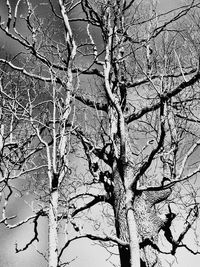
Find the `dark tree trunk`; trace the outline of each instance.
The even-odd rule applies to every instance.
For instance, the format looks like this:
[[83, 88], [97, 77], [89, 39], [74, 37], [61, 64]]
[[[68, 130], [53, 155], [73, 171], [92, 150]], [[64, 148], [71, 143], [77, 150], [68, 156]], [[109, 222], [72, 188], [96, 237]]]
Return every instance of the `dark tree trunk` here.
[[119, 246], [119, 250], [120, 262], [121, 265], [119, 266], [124, 267], [131, 267], [130, 258], [130, 252], [129, 247]]

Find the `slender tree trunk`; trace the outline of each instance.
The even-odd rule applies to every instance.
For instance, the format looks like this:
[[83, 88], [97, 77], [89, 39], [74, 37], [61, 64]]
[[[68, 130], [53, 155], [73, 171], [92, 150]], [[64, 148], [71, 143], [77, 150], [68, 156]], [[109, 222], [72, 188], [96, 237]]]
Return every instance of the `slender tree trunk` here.
[[[129, 247], [119, 246], [119, 251], [121, 267], [140, 267], [140, 252], [138, 236], [137, 231], [137, 227], [133, 210], [132, 207], [127, 210], [127, 220], [122, 219], [122, 215], [121, 218], [116, 218], [117, 223], [117, 227], [118, 237], [123, 240], [128, 238], [125, 236], [129, 234]], [[126, 231], [125, 233], [125, 229], [126, 227]]]
[[140, 252], [138, 236], [137, 227], [133, 209], [132, 205], [133, 193], [128, 191], [126, 193], [127, 201], [126, 205], [127, 211], [127, 220], [130, 244], [130, 266], [133, 267], [140, 267]]
[[115, 170], [114, 175], [114, 202], [115, 224], [116, 228], [117, 236], [124, 241], [130, 243], [127, 247], [119, 245], [119, 252], [121, 267], [140, 267], [140, 252], [138, 236], [137, 227], [135, 218], [134, 213], [132, 199], [133, 201], [133, 194], [132, 190], [128, 188], [125, 191], [125, 187], [122, 181], [122, 179], [118, 170]]
[[128, 247], [121, 246], [119, 245], [120, 266], [121, 267], [140, 267], [141, 265], [140, 256], [139, 241], [137, 235], [137, 228], [134, 216], [134, 213], [132, 209], [129, 209], [127, 213], [127, 219], [129, 232], [130, 240], [130, 246]]
[[49, 219], [48, 226], [49, 250], [49, 260], [48, 267], [57, 267], [58, 265], [58, 228], [57, 217], [58, 199], [58, 191], [56, 188], [56, 190], [51, 192], [49, 207]]
[[[125, 190], [119, 173], [117, 169], [114, 172], [114, 195], [113, 193], [114, 198], [113, 205], [115, 216], [115, 224], [117, 236], [118, 237], [124, 241], [129, 242], [128, 230], [127, 225], [126, 215], [125, 200]], [[118, 245], [120, 260], [120, 266], [123, 267], [131, 267], [130, 262], [130, 251], [129, 247], [119, 246]]]

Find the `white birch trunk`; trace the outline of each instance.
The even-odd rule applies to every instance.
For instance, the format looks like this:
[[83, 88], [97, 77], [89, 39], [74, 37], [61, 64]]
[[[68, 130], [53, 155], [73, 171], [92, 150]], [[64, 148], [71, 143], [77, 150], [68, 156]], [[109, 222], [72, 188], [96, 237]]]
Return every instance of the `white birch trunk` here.
[[49, 260], [48, 267], [57, 267], [58, 265], [58, 228], [57, 217], [58, 199], [58, 190], [54, 190], [56, 191], [52, 191], [50, 198], [49, 209], [49, 216], [48, 229], [49, 247]]
[[129, 234], [130, 250], [130, 266], [133, 267], [140, 267], [140, 252], [138, 236], [137, 227], [133, 209], [132, 205], [132, 201], [133, 195], [132, 191], [129, 188], [126, 193], [126, 196], [127, 220]]

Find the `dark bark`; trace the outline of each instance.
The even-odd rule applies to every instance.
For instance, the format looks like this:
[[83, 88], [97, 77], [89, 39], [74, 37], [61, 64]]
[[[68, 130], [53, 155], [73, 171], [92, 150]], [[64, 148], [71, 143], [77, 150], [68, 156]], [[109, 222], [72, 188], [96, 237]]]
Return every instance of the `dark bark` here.
[[120, 263], [120, 267], [131, 267], [130, 258], [130, 251], [129, 247], [121, 246], [119, 244], [119, 249]]

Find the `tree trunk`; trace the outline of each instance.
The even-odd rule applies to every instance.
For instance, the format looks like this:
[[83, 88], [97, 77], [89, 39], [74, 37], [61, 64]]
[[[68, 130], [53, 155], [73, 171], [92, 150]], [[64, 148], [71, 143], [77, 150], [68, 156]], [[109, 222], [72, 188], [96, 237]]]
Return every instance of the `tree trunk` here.
[[[124, 241], [130, 243], [127, 247], [118, 245], [119, 251], [121, 267], [140, 267], [140, 252], [138, 236], [137, 226], [134, 214], [132, 201], [133, 197], [133, 193], [131, 189], [125, 189], [120, 173], [117, 168], [114, 172], [114, 190], [113, 194], [114, 198], [113, 200], [115, 217], [115, 222], [117, 237]], [[127, 179], [128, 177], [124, 178]]]
[[130, 249], [128, 247], [120, 246], [119, 244], [118, 250], [119, 248], [120, 263], [120, 267], [131, 267], [130, 258]]
[[[115, 224], [117, 237], [124, 241], [129, 242], [128, 232], [126, 216], [125, 197], [125, 190], [119, 173], [117, 169], [114, 172], [114, 191], [113, 198], [114, 196], [113, 203], [113, 207], [115, 215]], [[118, 246], [120, 259], [121, 267], [131, 267], [130, 262], [130, 251], [129, 247], [125, 247], [120, 245]]]
[[136, 223], [133, 209], [131, 204], [127, 203], [127, 220], [129, 233], [130, 245], [130, 266], [133, 267], [140, 267], [140, 253], [139, 242], [138, 238], [137, 227]]
[[58, 191], [56, 188], [56, 190], [51, 192], [49, 207], [49, 221], [48, 226], [49, 250], [49, 260], [48, 267], [57, 267], [58, 265], [58, 228], [57, 217], [58, 199]]

